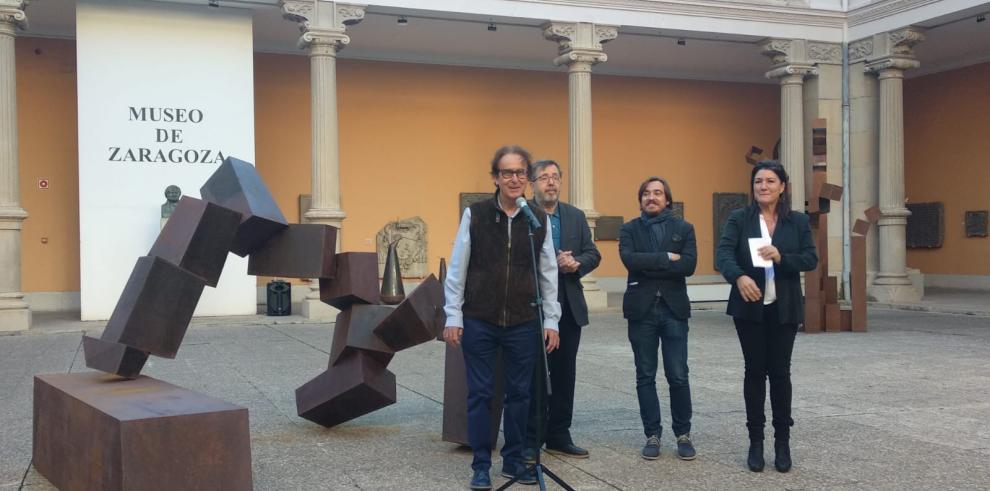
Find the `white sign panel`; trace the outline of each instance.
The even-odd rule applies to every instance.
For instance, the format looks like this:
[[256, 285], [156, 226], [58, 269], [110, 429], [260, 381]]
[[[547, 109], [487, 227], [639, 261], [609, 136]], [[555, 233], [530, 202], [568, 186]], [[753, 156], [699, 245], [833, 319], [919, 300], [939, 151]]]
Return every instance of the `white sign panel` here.
[[[199, 189], [227, 155], [254, 163], [253, 51], [251, 11], [149, 2], [87, 0], [77, 2], [77, 87], [78, 111], [81, 313], [83, 321], [108, 319], [138, 258], [147, 254], [158, 235], [165, 187], [175, 184], [187, 195], [200, 198]], [[256, 279], [246, 274], [248, 260], [229, 254], [217, 289], [206, 287], [195, 315], [240, 315], [256, 313]]]

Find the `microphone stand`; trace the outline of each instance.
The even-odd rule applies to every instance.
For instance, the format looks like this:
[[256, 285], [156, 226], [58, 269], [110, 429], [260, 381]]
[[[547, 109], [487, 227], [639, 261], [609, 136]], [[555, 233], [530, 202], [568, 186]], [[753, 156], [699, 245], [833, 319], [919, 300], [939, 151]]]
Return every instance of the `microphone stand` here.
[[[538, 267], [534, 238], [535, 224], [529, 221], [528, 235], [530, 243], [531, 261], [533, 272], [535, 291], [535, 303], [531, 304], [536, 309], [540, 326], [540, 334], [538, 342], [542, 356], [542, 366], [545, 383], [545, 390], [537, 390], [535, 402], [542, 411], [540, 417], [537, 421], [537, 436], [543, 440], [543, 428], [546, 418], [546, 410], [543, 403], [544, 395], [548, 397], [552, 394], [551, 382], [545, 344], [545, 334], [542, 293], [539, 282]], [[525, 470], [535, 470], [540, 491], [546, 491], [545, 476], [550, 478], [567, 491], [576, 491], [572, 487], [542, 464], [541, 455], [542, 442], [538, 441], [539, 445], [536, 449], [536, 462]], [[495, 491], [502, 491], [517, 483], [519, 477], [514, 477]], [[548, 229], [547, 233], [551, 233]]]

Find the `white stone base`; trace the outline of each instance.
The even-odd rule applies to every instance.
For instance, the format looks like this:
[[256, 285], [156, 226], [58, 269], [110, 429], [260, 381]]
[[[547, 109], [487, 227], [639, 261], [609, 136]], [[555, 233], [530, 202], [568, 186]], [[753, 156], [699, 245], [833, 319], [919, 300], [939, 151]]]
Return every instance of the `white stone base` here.
[[589, 312], [596, 313], [604, 312], [608, 309], [607, 292], [601, 289], [596, 289], [594, 290], [585, 290], [584, 295]]
[[893, 285], [875, 284], [872, 280], [868, 290], [868, 297], [873, 301], [890, 304], [913, 303], [921, 301], [924, 296], [924, 276], [918, 269], [908, 269], [907, 274], [910, 284], [900, 285]]
[[31, 323], [31, 311], [26, 308], [18, 309], [0, 310], [0, 332], [17, 332], [29, 330]]
[[340, 310], [337, 309], [317, 299], [306, 298], [301, 301], [299, 314], [304, 318], [323, 321], [334, 321]]

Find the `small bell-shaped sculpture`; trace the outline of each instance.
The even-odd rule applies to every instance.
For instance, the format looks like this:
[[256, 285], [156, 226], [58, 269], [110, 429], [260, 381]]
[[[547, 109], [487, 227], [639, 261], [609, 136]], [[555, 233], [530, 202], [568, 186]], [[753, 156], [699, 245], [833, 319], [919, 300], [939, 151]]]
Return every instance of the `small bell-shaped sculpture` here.
[[396, 246], [401, 238], [389, 244], [383, 276], [381, 291], [381, 301], [387, 305], [397, 305], [405, 299], [405, 295], [402, 280], [401, 268], [399, 263]]

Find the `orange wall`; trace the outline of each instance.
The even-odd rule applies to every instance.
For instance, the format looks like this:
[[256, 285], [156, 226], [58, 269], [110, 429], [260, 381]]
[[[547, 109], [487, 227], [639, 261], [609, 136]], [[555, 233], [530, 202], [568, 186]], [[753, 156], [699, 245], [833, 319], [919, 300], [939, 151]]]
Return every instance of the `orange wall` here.
[[[436, 272], [440, 257], [448, 256], [457, 225], [459, 192], [487, 192], [493, 189], [487, 170], [492, 151], [501, 144], [518, 143], [530, 149], [535, 157], [559, 160], [568, 174], [567, 75], [562, 73], [340, 60], [338, 70], [342, 203], [346, 214], [341, 248], [352, 251], [374, 251], [375, 234], [389, 220], [420, 216], [428, 223], [430, 270]], [[699, 274], [712, 274], [712, 192], [745, 192], [748, 169], [742, 157], [752, 144], [770, 149], [779, 132], [778, 88], [774, 85], [737, 84], [603, 76], [593, 77], [595, 205], [599, 213], [630, 218], [638, 214], [635, 190], [645, 177], [656, 174], [670, 179], [675, 199], [685, 202], [687, 219], [695, 224], [699, 243]], [[25, 224], [25, 250], [44, 233], [53, 241], [40, 250], [52, 255], [24, 254], [25, 291], [78, 290], [78, 240], [75, 75], [65, 70], [74, 61], [74, 42], [19, 38], [17, 61], [23, 198], [31, 217]], [[289, 221], [298, 221], [298, 195], [310, 193], [310, 116], [309, 59], [304, 56], [255, 54], [256, 159], [259, 170]], [[604, 258], [598, 276], [620, 276], [626, 274], [617, 256], [617, 242], [600, 241]], [[35, 191], [37, 177], [58, 171], [58, 179], [71, 179], [59, 193]], [[62, 62], [52, 63], [31, 52], [40, 43]], [[69, 271], [68, 278], [51, 274]]]
[[935, 249], [907, 249], [908, 266], [930, 274], [954, 274], [983, 275], [990, 274], [990, 238], [969, 238], [965, 237], [964, 218], [965, 211], [990, 209], [990, 194], [986, 191], [990, 180], [990, 137], [990, 90], [990, 62], [960, 69], [907, 80], [904, 95], [906, 195], [908, 202], [929, 202], [940, 201], [944, 203], [945, 235], [943, 247]]
[[[75, 56], [75, 43], [71, 41], [18, 37], [15, 43], [21, 203], [30, 216], [23, 224], [22, 241], [22, 288], [24, 292], [47, 291], [79, 291], [79, 241], [77, 123]], [[49, 179], [51, 188], [42, 191], [37, 184], [40, 179]]]
[[[668, 179], [674, 200], [685, 202], [685, 218], [695, 226], [698, 249], [697, 275], [716, 274], [713, 265], [713, 240], [712, 192], [747, 192], [750, 168], [743, 158], [751, 146], [760, 146], [769, 155], [779, 134], [779, 89], [774, 85], [738, 84], [675, 80], [617, 77], [595, 77], [593, 84], [594, 103], [595, 205], [600, 214], [621, 215], [627, 220], [639, 214], [636, 192], [641, 182], [648, 176], [657, 175]], [[604, 260], [596, 273], [600, 276], [624, 276], [626, 272], [618, 256], [617, 242], [598, 242]]]

